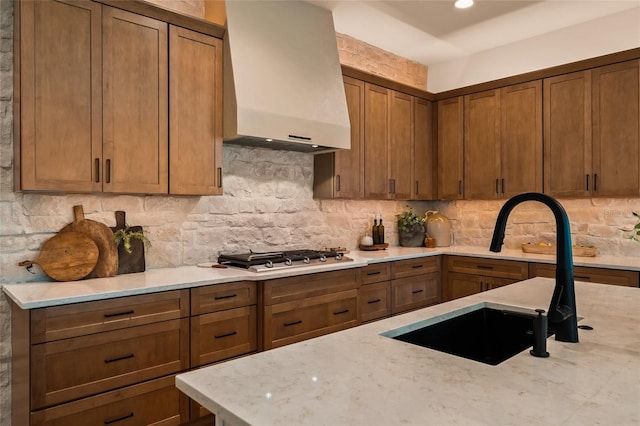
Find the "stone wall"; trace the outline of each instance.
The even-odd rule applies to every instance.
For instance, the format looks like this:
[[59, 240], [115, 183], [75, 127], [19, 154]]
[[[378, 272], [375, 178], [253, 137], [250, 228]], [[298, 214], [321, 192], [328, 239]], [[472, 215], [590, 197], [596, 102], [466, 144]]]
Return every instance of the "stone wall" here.
[[[42, 243], [72, 219], [72, 205], [83, 204], [87, 217], [111, 226], [115, 224], [114, 211], [125, 209], [129, 225], [142, 225], [153, 246], [147, 252], [148, 269], [185, 265], [214, 260], [220, 251], [255, 250], [283, 247], [354, 247], [370, 226], [374, 214], [381, 212], [385, 220], [387, 240], [397, 246], [397, 233], [393, 218], [408, 203], [399, 201], [368, 201], [316, 200], [312, 199], [313, 159], [310, 154], [224, 146], [224, 195], [217, 197], [192, 197], [101, 195], [50, 195], [13, 193], [12, 86], [12, 2], [0, 0], [0, 284], [40, 280], [44, 278], [40, 271], [34, 276], [16, 265], [18, 261], [36, 258]], [[640, 210], [640, 198], [629, 199], [563, 200], [571, 221], [575, 243], [598, 245], [602, 254], [640, 256], [640, 244], [625, 240], [619, 226], [632, 226], [631, 210]], [[451, 218], [456, 243], [488, 246], [497, 212], [502, 203], [497, 201], [458, 201], [454, 202], [412, 202], [416, 210], [438, 209]], [[522, 205], [514, 210], [507, 231], [506, 245], [514, 247], [519, 243], [540, 238], [553, 241], [553, 220], [544, 206]], [[10, 425], [10, 311], [5, 296], [0, 293], [0, 425]]]
[[341, 64], [349, 66], [371, 74], [376, 75], [426, 91], [427, 87], [427, 68], [425, 65], [403, 58], [391, 53], [344, 34], [336, 33], [338, 46], [339, 56]]

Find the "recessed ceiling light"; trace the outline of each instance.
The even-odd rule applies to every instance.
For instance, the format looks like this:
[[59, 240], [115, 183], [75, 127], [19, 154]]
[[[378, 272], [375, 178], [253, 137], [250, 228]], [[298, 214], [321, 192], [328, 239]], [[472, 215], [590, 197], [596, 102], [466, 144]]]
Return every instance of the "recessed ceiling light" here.
[[454, 2], [454, 6], [457, 8], [462, 9], [470, 7], [474, 4], [474, 0], [457, 0]]

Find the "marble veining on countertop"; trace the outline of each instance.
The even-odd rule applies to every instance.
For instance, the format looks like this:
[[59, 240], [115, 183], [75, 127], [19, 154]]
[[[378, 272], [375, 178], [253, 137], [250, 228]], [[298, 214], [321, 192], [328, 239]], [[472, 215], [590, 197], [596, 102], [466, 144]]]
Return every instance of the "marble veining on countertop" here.
[[534, 358], [526, 350], [496, 366], [492, 366], [384, 337], [380, 333], [484, 302], [515, 306], [525, 309], [548, 308], [554, 284], [552, 279], [536, 278], [313, 339], [185, 373], [176, 377], [176, 387], [218, 416], [217, 420], [226, 426], [245, 425], [348, 425], [353, 426], [386, 425], [639, 425], [640, 420], [640, 293], [638, 289], [580, 282], [576, 283], [577, 310], [583, 324], [592, 325], [593, 331], [579, 330], [580, 343], [559, 342], [550, 337], [547, 342], [550, 358]]
[[[223, 269], [186, 266], [171, 268], [151, 269], [141, 273], [118, 275], [114, 277], [67, 282], [54, 282], [50, 281], [8, 284], [3, 286], [4, 292], [21, 308], [30, 309], [163, 291], [247, 280], [256, 281], [328, 271], [361, 267], [367, 264], [446, 254], [535, 262], [555, 263], [555, 255], [543, 255], [524, 253], [520, 250], [504, 249], [499, 253], [490, 252], [487, 247], [457, 246], [429, 248], [390, 247], [385, 250], [371, 251], [352, 250], [347, 254], [353, 261], [257, 273], [233, 267]], [[640, 271], [640, 258], [628, 258], [609, 256], [598, 256], [593, 258], [581, 257], [574, 257], [574, 265], [608, 268], [615, 268]]]

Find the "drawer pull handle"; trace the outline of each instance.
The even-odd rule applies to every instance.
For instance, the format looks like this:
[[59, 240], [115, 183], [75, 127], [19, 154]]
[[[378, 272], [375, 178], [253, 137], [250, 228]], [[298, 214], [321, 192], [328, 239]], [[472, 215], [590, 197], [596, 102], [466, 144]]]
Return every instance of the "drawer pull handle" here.
[[302, 320], [297, 320], [297, 321], [286, 323], [284, 323], [285, 328], [286, 327], [295, 325], [303, 323], [302, 322]]
[[369, 304], [372, 304], [381, 302], [381, 299], [376, 299], [374, 300], [366, 302]]
[[574, 278], [586, 280], [590, 280], [590, 277], [588, 276], [582, 276], [576, 275]]
[[217, 335], [213, 336], [217, 339], [227, 337], [229, 337], [237, 334], [237, 332], [235, 331], [232, 332], [219, 335]]
[[338, 311], [333, 313], [333, 315], [338, 315], [346, 313], [350, 312], [349, 311], [349, 309], [343, 309], [345, 310]]
[[214, 299], [217, 300], [227, 299], [237, 297], [237, 294], [230, 294], [232, 295], [220, 296], [215, 296]]
[[367, 275], [370, 276], [377, 275], [381, 274], [381, 271], [377, 271], [375, 272], [368, 272]]
[[119, 316], [130, 315], [134, 314], [134, 310], [130, 310], [128, 311], [120, 312], [116, 313], [104, 314], [104, 318], [110, 318]]
[[108, 359], [105, 359], [104, 362], [105, 364], [127, 359], [134, 358], [134, 354], [130, 354], [120, 357]]
[[424, 291], [423, 289], [418, 289], [420, 290], [414, 290], [413, 289], [412, 294], [416, 294], [420, 293]]
[[104, 425], [109, 425], [126, 419], [134, 417], [134, 413], [132, 412], [128, 414], [121, 417], [109, 420], [105, 420], [104, 423]]
[[421, 264], [419, 265], [413, 265], [412, 268], [415, 269], [421, 268], [425, 266]]
[[483, 265], [477, 265], [478, 270], [479, 269], [492, 270], [493, 268], [493, 266]]

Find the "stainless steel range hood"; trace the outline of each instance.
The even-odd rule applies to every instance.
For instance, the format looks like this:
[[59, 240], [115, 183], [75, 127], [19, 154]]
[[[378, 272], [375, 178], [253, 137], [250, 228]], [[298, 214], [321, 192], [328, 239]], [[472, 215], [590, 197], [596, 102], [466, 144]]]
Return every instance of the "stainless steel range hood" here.
[[331, 12], [302, 1], [226, 1], [227, 25], [224, 54], [224, 142], [307, 152], [324, 152], [329, 150], [350, 148], [350, 126], [333, 22]]

